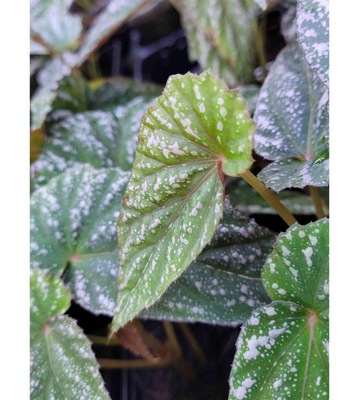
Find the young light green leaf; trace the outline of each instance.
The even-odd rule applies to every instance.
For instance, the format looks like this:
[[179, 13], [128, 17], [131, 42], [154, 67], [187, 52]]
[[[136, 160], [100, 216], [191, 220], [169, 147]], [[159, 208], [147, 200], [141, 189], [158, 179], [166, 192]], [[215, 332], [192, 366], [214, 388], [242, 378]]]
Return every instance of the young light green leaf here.
[[[256, 191], [242, 179], [239, 180], [229, 185], [226, 189], [226, 194], [229, 196], [231, 203], [241, 211], [248, 214], [276, 214], [276, 211], [261, 197], [257, 196]], [[280, 200], [288, 209], [292, 214], [299, 215], [315, 215], [315, 209], [311, 197], [303, 193], [289, 190], [283, 190], [278, 196]]]
[[278, 56], [273, 65], [260, 93], [254, 118], [257, 123], [257, 129], [255, 137], [255, 151], [264, 158], [274, 161], [262, 170], [258, 176], [266, 185], [277, 191], [292, 187], [302, 188], [307, 185], [320, 186], [328, 186], [328, 135], [329, 125], [327, 108], [328, 92], [320, 80], [313, 75], [298, 45], [292, 42]]
[[251, 154], [253, 131], [253, 123], [248, 114], [244, 101], [207, 71], [199, 76], [191, 74], [171, 76], [163, 93], [142, 119], [138, 146], [132, 176], [125, 195], [118, 228], [120, 249], [121, 271], [119, 281], [120, 291], [113, 326], [114, 331], [124, 325], [144, 309], [155, 303], [174, 280], [180, 276], [211, 239], [222, 214], [223, 204], [223, 186], [221, 169], [228, 175], [237, 175], [249, 168], [252, 162]]
[[237, 325], [244, 322], [250, 315], [254, 308], [261, 306], [270, 301], [266, 294], [262, 285], [260, 276], [263, 264], [274, 243], [275, 234], [267, 229], [256, 224], [254, 220], [248, 218], [227, 204], [225, 208], [224, 216], [219, 225], [211, 242], [177, 281], [173, 283], [157, 303], [152, 307], [142, 312], [141, 317], [187, 322], [202, 322], [223, 325]]
[[304, 52], [306, 59], [313, 70], [324, 84], [329, 87], [329, 0], [298, 0], [296, 23], [299, 43]]
[[79, 65], [83, 63], [92, 52], [117, 30], [138, 10], [146, 4], [149, 0], [110, 0], [110, 1], [105, 9], [97, 18], [89, 29], [84, 39], [79, 52], [77, 55]]
[[328, 399], [328, 338], [329, 334], [328, 313], [329, 233], [329, 224], [327, 218], [304, 226], [294, 225], [279, 236], [276, 244], [265, 264], [262, 276], [265, 288], [274, 301], [254, 312], [245, 324], [237, 342], [237, 348], [230, 379], [230, 399], [264, 400], [290, 399]]
[[81, 17], [69, 12], [69, 9], [72, 3], [72, 0], [61, 0], [63, 1], [54, 0], [50, 1], [46, 0], [31, 0], [30, 12], [31, 16], [31, 31], [33, 36], [36, 35], [41, 38], [42, 42], [53, 52], [60, 53], [66, 50], [76, 49], [79, 43], [80, 36], [82, 31], [82, 26]]
[[172, 0], [173, 3], [180, 13], [182, 22], [189, 42], [190, 58], [198, 61], [203, 68], [210, 68], [231, 86], [241, 83], [249, 83], [253, 81], [253, 73], [255, 58], [254, 28], [256, 23], [256, 14], [257, 8], [253, 3], [242, 0], [224, 0], [220, 1], [202, 0]]
[[115, 283], [118, 273], [118, 252], [116, 234], [116, 221], [119, 215], [120, 202], [130, 175], [118, 169], [109, 169], [95, 170], [88, 166], [78, 166], [54, 178], [45, 186], [36, 191], [31, 197], [30, 206], [30, 227], [31, 231], [30, 254], [31, 267], [44, 270], [55, 276], [62, 276], [72, 292], [75, 301], [85, 308], [96, 314], [102, 313], [112, 315], [117, 291]]
[[152, 101], [144, 101], [140, 97], [123, 106], [119, 106], [112, 112], [98, 111], [86, 112], [68, 117], [51, 127], [51, 135], [46, 142], [40, 156], [31, 166], [32, 187], [34, 190], [48, 182], [51, 178], [72, 167], [84, 164], [90, 164], [96, 168], [120, 167], [124, 170], [130, 170], [133, 164], [137, 143], [137, 136], [141, 118]]

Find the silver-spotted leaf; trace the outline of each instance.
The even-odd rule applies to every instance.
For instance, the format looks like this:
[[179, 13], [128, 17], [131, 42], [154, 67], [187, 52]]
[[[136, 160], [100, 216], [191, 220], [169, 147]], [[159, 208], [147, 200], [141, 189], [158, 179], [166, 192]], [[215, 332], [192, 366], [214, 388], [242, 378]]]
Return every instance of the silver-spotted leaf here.
[[30, 102], [31, 116], [31, 130], [39, 129], [45, 120], [47, 115], [52, 110], [52, 104], [56, 97], [56, 91], [58, 88], [62, 79], [71, 74], [72, 69], [74, 66], [74, 60], [70, 57], [71, 55], [67, 53], [49, 60], [38, 74], [37, 77], [39, 86], [32, 97]]
[[326, 86], [329, 86], [329, 0], [298, 0], [296, 24], [299, 43], [304, 52], [306, 58], [310, 66]]
[[[132, 14], [146, 2], [146, 0], [135, 0], [131, 1], [125, 0], [112, 0], [91, 26], [84, 36], [81, 46], [77, 52], [70, 50], [79, 46], [78, 43], [67, 44], [66, 47], [62, 53], [52, 58], [40, 73], [43, 77], [39, 76], [39, 87], [35, 93], [31, 100], [31, 126], [33, 130], [38, 129], [43, 123], [47, 115], [52, 110], [52, 103], [56, 96], [56, 91], [61, 80], [65, 77], [71, 74], [72, 69], [81, 65], [98, 46], [123, 24], [129, 19]], [[40, 24], [45, 25], [49, 23], [42, 11], [41, 7], [39, 12], [36, 5], [38, 4], [52, 7], [52, 3], [61, 3], [60, 7], [65, 8], [73, 1], [60, 2], [56, 1], [46, 2], [43, 0], [33, 0], [34, 4], [34, 16], [40, 20]], [[60, 19], [57, 14], [53, 13], [50, 19]], [[54, 22], [53, 26], [64, 23], [62, 19], [61, 21]], [[77, 15], [70, 15], [69, 17], [78, 19]], [[67, 31], [62, 34], [66, 37]], [[72, 33], [70, 29], [68, 33]]]
[[224, 212], [224, 216], [219, 225], [211, 242], [183, 274], [178, 280], [174, 282], [156, 304], [142, 313], [141, 317], [187, 322], [202, 322], [223, 325], [238, 325], [246, 320], [254, 309], [270, 301], [265, 292], [261, 282], [261, 274], [262, 266], [274, 243], [275, 234], [267, 229], [260, 226], [237, 210], [227, 205]]
[[329, 284], [328, 280], [329, 268], [329, 219], [321, 219], [319, 221], [302, 226], [296, 224], [286, 231], [286, 233], [279, 235], [277, 242], [273, 251], [266, 261], [262, 275], [263, 283], [268, 293], [272, 299], [290, 301], [294, 302], [308, 308], [313, 308], [321, 315], [326, 316], [328, 312], [329, 303]]
[[230, 383], [230, 399], [262, 400], [293, 399], [305, 399], [312, 400], [329, 398], [329, 373], [328, 350], [329, 331], [328, 314], [329, 235], [329, 224], [326, 218], [304, 226], [296, 224], [290, 227], [286, 232], [279, 235], [275, 247], [265, 263], [262, 275], [264, 286], [274, 302], [256, 310], [246, 322], [237, 341], [237, 350], [232, 368]]
[[114, 330], [124, 325], [144, 309], [155, 303], [174, 280], [180, 276], [211, 239], [222, 214], [223, 196], [222, 169], [224, 173], [235, 176], [249, 168], [252, 163], [251, 155], [253, 131], [253, 123], [248, 114], [244, 101], [235, 92], [229, 91], [224, 84], [207, 71], [199, 76], [191, 74], [171, 76], [163, 93], [149, 109], [142, 120], [136, 157], [131, 179], [124, 197], [118, 228], [121, 268], [119, 283], [120, 292], [113, 324]]
[[261, 90], [254, 116], [257, 126], [255, 138], [255, 151], [263, 157], [274, 161], [263, 169], [258, 176], [268, 186], [277, 192], [286, 188], [293, 187], [302, 188], [308, 185], [319, 186], [328, 186], [328, 141], [329, 121], [327, 109], [328, 94], [327, 89], [322, 83], [312, 72], [307, 63], [301, 50], [297, 44], [293, 43], [282, 50], [273, 64]]
[[255, 44], [254, 40], [257, 8], [253, 3], [242, 0], [224, 0], [220, 1], [206, 0], [172, 0], [181, 15], [181, 19], [189, 42], [190, 58], [199, 62], [203, 69], [210, 68], [231, 86], [241, 83], [249, 83], [253, 81], [253, 72], [255, 60]]
[[296, 304], [288, 302], [275, 301], [268, 305], [255, 311], [242, 328], [236, 347], [237, 347], [230, 378], [230, 400], [276, 400], [280, 399], [301, 400], [329, 399], [328, 380], [328, 323], [315, 317], [305, 308]]
[[70, 305], [70, 295], [66, 290], [61, 279], [46, 275], [41, 271], [33, 271], [31, 275], [30, 297], [31, 340], [30, 349], [30, 399], [35, 400], [41, 399], [48, 400], [52, 399], [63, 400], [77, 400], [83, 398], [89, 399], [106, 400], [110, 399], [104, 385], [98, 369], [98, 365], [91, 349], [91, 344], [76, 323], [68, 316], [62, 315]]
[[51, 126], [50, 130], [51, 135], [44, 145], [41, 154], [31, 167], [32, 186], [34, 190], [48, 182], [51, 178], [72, 167], [85, 164], [90, 164], [96, 168], [120, 167], [124, 170], [130, 170], [133, 163], [137, 144], [138, 134], [141, 118], [152, 101], [145, 101], [140, 98], [136, 98], [125, 105], [116, 107], [113, 112], [99, 111], [86, 112], [70, 116]]
[[43, 326], [49, 318], [65, 313], [70, 306], [71, 296], [64, 286], [63, 281], [46, 274], [40, 270], [31, 270], [30, 283], [30, 334], [31, 340], [39, 334]]
[[31, 267], [42, 269], [55, 276], [62, 276], [72, 293], [75, 301], [85, 308], [96, 314], [102, 313], [112, 315], [117, 294], [116, 280], [118, 273], [118, 251], [116, 233], [116, 221], [119, 215], [121, 200], [129, 177], [128, 173], [113, 168], [96, 170], [88, 166], [78, 166], [54, 178], [46, 185], [33, 193], [30, 203], [30, 227], [31, 231], [30, 252]]
[[92, 92], [89, 102], [89, 106], [91, 110], [95, 110], [114, 111], [119, 105], [125, 105], [134, 99], [140, 99], [144, 102], [149, 101], [160, 95], [162, 93], [163, 87], [156, 84], [144, 82], [140, 82], [130, 79], [122, 77], [107, 79], [97, 88]]
[[31, 16], [30, 23], [32, 36], [38, 36], [41, 40], [52, 52], [60, 53], [66, 50], [76, 49], [79, 44], [79, 41], [82, 30], [82, 24], [81, 19], [78, 15], [68, 12], [73, 0], [64, 0], [60, 1], [56, 0], [31, 0], [30, 7], [30, 12]]
[[84, 39], [79, 52], [77, 55], [79, 65], [84, 62], [91, 53], [96, 50], [96, 48], [102, 44], [132, 16], [134, 12], [142, 7], [149, 0], [110, 0], [105, 8], [91, 25]]
[[52, 110], [59, 110], [63, 111], [66, 110], [73, 113], [77, 113], [84, 112], [89, 110], [89, 106], [91, 95], [91, 90], [90, 86], [88, 82], [82, 75], [79, 71], [74, 70], [71, 75], [66, 77], [61, 81], [57, 90], [56, 91], [56, 96], [52, 104]]

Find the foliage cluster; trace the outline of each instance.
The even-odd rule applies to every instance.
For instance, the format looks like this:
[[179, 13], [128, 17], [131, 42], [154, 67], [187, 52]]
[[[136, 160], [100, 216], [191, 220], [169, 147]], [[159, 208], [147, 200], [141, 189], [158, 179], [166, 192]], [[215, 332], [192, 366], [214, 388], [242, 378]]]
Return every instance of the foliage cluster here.
[[[172, 0], [180, 15], [189, 45], [190, 58], [199, 62], [202, 73], [171, 76], [165, 87], [123, 78], [89, 80], [83, 72], [92, 64], [98, 48], [117, 29], [150, 9], [153, 2], [146, 0], [110, 0], [104, 8], [100, 1], [31, 0], [31, 35], [32, 73], [36, 74], [37, 88], [31, 100], [31, 399], [109, 399], [89, 339], [66, 312], [71, 300], [95, 315], [103, 314], [113, 318], [109, 338], [134, 327], [130, 321], [143, 319], [183, 322], [199, 322], [227, 326], [243, 325], [238, 340], [229, 383], [229, 399], [264, 400], [328, 399], [328, 269], [328, 209], [322, 198], [328, 185], [328, 0], [222, 0]], [[271, 64], [267, 63], [264, 48], [265, 38], [260, 20], [278, 3], [284, 11], [282, 18], [282, 32], [287, 44]], [[290, 227], [279, 234], [258, 224], [249, 215], [254, 214], [278, 214]], [[317, 219], [305, 225], [299, 224], [293, 215], [315, 215]], [[261, 71], [261, 77], [255, 81], [254, 69]], [[259, 157], [265, 161], [257, 175]]]

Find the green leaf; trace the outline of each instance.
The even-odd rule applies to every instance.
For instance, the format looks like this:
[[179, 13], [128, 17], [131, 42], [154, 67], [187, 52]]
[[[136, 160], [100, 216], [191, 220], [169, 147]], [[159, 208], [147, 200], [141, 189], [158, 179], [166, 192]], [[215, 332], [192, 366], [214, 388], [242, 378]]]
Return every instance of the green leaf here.
[[282, 1], [283, 5], [287, 8], [283, 11], [281, 19], [281, 33], [284, 38], [286, 43], [297, 42], [297, 33], [295, 20], [297, 12], [296, 7], [297, 9], [297, 5], [296, 0], [292, 4], [288, 1]]
[[33, 36], [35, 35], [39, 36], [46, 46], [56, 53], [60, 53], [66, 50], [75, 49], [77, 48], [82, 30], [82, 26], [81, 17], [69, 12], [69, 9], [72, 3], [72, 0], [53, 1], [45, 0], [31, 0], [31, 6], [30, 10], [31, 18], [31, 31]]
[[264, 158], [275, 161], [262, 170], [258, 176], [267, 185], [277, 192], [290, 187], [302, 188], [308, 185], [319, 186], [328, 186], [328, 135], [327, 90], [318, 78], [313, 75], [298, 45], [294, 43], [289, 45], [278, 55], [262, 88], [254, 116], [257, 126], [255, 138], [255, 151]]
[[92, 24], [85, 37], [79, 52], [77, 55], [78, 60], [78, 64], [83, 63], [91, 53], [95, 51], [97, 47], [104, 43], [106, 40], [124, 24], [128, 21], [131, 16], [144, 5], [146, 4], [148, 0], [110, 0], [110, 1], [105, 9]]
[[193, 61], [197, 60], [203, 69], [210, 68], [231, 86], [239, 83], [249, 83], [253, 81], [253, 72], [255, 64], [255, 53], [254, 30], [256, 22], [256, 15], [257, 7], [250, 2], [250, 6], [245, 0], [224, 0], [220, 1], [202, 0], [174, 0], [173, 3], [180, 13], [183, 24], [189, 44], [190, 57]]
[[132, 100], [140, 98], [145, 102], [153, 99], [161, 94], [163, 89], [162, 87], [156, 84], [135, 81], [130, 79], [121, 77], [122, 78], [112, 78], [106, 81], [91, 94], [89, 109], [96, 110], [113, 111], [120, 105], [125, 105]]
[[124, 170], [130, 170], [133, 164], [137, 142], [137, 136], [141, 118], [151, 102], [144, 102], [140, 99], [136, 99], [123, 106], [119, 106], [113, 113], [100, 111], [87, 112], [68, 117], [51, 127], [51, 135], [45, 143], [41, 154], [31, 167], [32, 185], [34, 190], [45, 184], [53, 177], [70, 168], [84, 164], [90, 164], [96, 168], [120, 167]]
[[329, 0], [298, 0], [296, 23], [299, 43], [311, 68], [315, 71], [321, 81], [329, 88]]
[[328, 312], [329, 235], [329, 224], [327, 219], [323, 219], [305, 226], [296, 224], [280, 235], [272, 252], [266, 261], [263, 272], [263, 284], [274, 301], [254, 312], [244, 325], [237, 342], [237, 351], [235, 356], [230, 379], [230, 399], [262, 400], [279, 399], [329, 399], [328, 382], [329, 377], [328, 358], [328, 339], [329, 335]]
[[71, 297], [65, 288], [63, 282], [59, 279], [46, 274], [40, 270], [31, 270], [30, 283], [30, 306], [31, 340], [35, 338], [40, 332], [47, 320], [52, 317], [66, 312], [70, 305]]
[[219, 169], [222, 165], [223, 172], [230, 175], [237, 175], [249, 168], [252, 162], [251, 151], [252, 147], [253, 125], [242, 99], [214, 77], [209, 71], [198, 76], [191, 74], [171, 76], [163, 93], [150, 108], [142, 120], [136, 157], [131, 179], [125, 194], [118, 228], [120, 249], [121, 271], [119, 281], [120, 289], [113, 329], [117, 329], [136, 316], [139, 312], [155, 303], [174, 280], [180, 276], [211, 239], [222, 214], [223, 204], [223, 186]]
[[[227, 186], [226, 193], [230, 199], [232, 204], [237, 207], [241, 211], [250, 214], [278, 214], [262, 197], [258, 196], [255, 190], [242, 179], [241, 179]], [[315, 209], [311, 197], [303, 193], [289, 190], [283, 190], [278, 196], [280, 200], [288, 209], [292, 214], [301, 215], [315, 215]]]
[[70, 305], [70, 297], [60, 279], [48, 276], [38, 271], [33, 271], [31, 275], [30, 300], [31, 335], [30, 372], [30, 398], [34, 400], [41, 399], [48, 400], [52, 399], [63, 400], [77, 400], [81, 398], [110, 400], [105, 388], [94, 356], [91, 349], [91, 344], [76, 323], [68, 316], [62, 315]]
[[129, 176], [128, 174], [118, 169], [111, 169], [95, 170], [88, 166], [78, 166], [54, 178], [45, 186], [36, 191], [31, 197], [30, 206], [30, 224], [31, 234], [30, 253], [31, 267], [42, 269], [55, 276], [63, 276], [73, 294], [75, 301], [85, 308], [96, 314], [102, 313], [112, 315], [117, 291], [115, 283], [118, 272], [118, 252], [116, 236], [116, 220], [119, 214], [120, 204]]
[[329, 250], [329, 223], [327, 219], [322, 219], [317, 222], [309, 224], [303, 227], [297, 224], [292, 227], [284, 234], [280, 235], [272, 254], [267, 259], [262, 276], [264, 286], [272, 299], [277, 300], [282, 300], [294, 302], [308, 308], [313, 308], [320, 315], [327, 315], [329, 306], [328, 299], [328, 284], [329, 262], [328, 258]]
[[247, 85], [242, 85], [237, 89], [233, 89], [235, 90], [243, 97], [247, 104], [249, 112], [253, 115], [254, 110], [255, 110], [258, 98], [259, 97], [260, 87], [256, 85], [252, 84], [245, 84]]
[[222, 219], [211, 242], [183, 274], [178, 280], [173, 283], [157, 303], [152, 307], [142, 312], [141, 317], [186, 322], [202, 322], [223, 325], [237, 325], [244, 322], [250, 315], [254, 308], [264, 305], [270, 301], [266, 294], [262, 285], [260, 276], [263, 264], [274, 243], [275, 234], [265, 228], [261, 227], [235, 209], [227, 205]]
[[[72, 69], [76, 67], [79, 68], [92, 52], [99, 46], [113, 33], [131, 17], [135, 11], [141, 8], [146, 2], [146, 0], [135, 0], [131, 2], [127, 0], [112, 0], [91, 26], [85, 35], [80, 48], [78, 52], [70, 51], [73, 47], [77, 47], [78, 43], [70, 45], [68, 50], [62, 49], [62, 53], [54, 56], [39, 74], [39, 87], [31, 100], [31, 126], [32, 130], [38, 129], [42, 125], [52, 108], [52, 104], [56, 96], [56, 91], [62, 79], [71, 74]], [[58, 15], [52, 11], [50, 18], [46, 13], [53, 7], [60, 7], [67, 9], [71, 1], [69, 0], [58, 5], [56, 1], [52, 2], [46, 2], [45, 0], [33, 1], [32, 14], [32, 19], [38, 21], [40, 25], [52, 24], [52, 26], [57, 26], [61, 23], [66, 24], [68, 21], [68, 16], [64, 17], [60, 11]], [[60, 14], [62, 21], [58, 21], [53, 24], [47, 18], [58, 19]], [[73, 18], [78, 19], [79, 17], [71, 14], [69, 18]], [[70, 28], [68, 34], [74, 33]], [[66, 32], [62, 35], [66, 37]]]
[[62, 56], [56, 57], [48, 61], [40, 72], [39, 72], [37, 77], [39, 86], [34, 95], [32, 96], [30, 105], [31, 113], [31, 129], [35, 130], [41, 127], [46, 118], [47, 114], [51, 111], [53, 102], [56, 97], [56, 91], [62, 79], [71, 74], [72, 69], [74, 66], [74, 60], [69, 57], [69, 54], [63, 54]]
[[87, 80], [83, 77], [79, 71], [74, 71], [71, 75], [64, 78], [61, 82], [56, 92], [56, 96], [52, 105], [52, 110], [67, 110], [73, 113], [78, 113], [83, 112], [89, 110], [89, 106], [91, 94], [91, 90]]

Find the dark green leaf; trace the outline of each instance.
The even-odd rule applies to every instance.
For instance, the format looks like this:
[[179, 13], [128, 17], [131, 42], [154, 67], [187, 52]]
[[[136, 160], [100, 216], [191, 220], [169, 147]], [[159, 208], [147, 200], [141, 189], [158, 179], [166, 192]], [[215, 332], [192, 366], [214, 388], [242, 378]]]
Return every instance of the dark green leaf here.
[[30, 334], [31, 340], [41, 333], [40, 332], [47, 320], [50, 318], [66, 312], [70, 305], [71, 297], [65, 288], [63, 282], [59, 279], [46, 274], [40, 270], [32, 270], [30, 278], [30, 321], [31, 325]]
[[30, 399], [35, 400], [41, 399], [46, 400], [78, 400], [82, 398], [102, 400], [110, 400], [105, 388], [94, 356], [91, 349], [91, 344], [73, 319], [61, 314], [67, 310], [70, 304], [70, 296], [59, 278], [47, 276], [43, 272], [36, 270], [31, 273], [30, 300], [31, 336], [30, 370]]
[[266, 261], [262, 275], [265, 288], [274, 301], [260, 309], [255, 311], [245, 324], [237, 341], [237, 350], [232, 368], [230, 383], [230, 399], [262, 400], [293, 399], [329, 399], [328, 388], [329, 381], [328, 354], [329, 325], [328, 320], [329, 232], [329, 224], [327, 218], [304, 226], [296, 224], [280, 235], [272, 252]]
[[118, 78], [107, 80], [98, 88], [92, 93], [89, 106], [91, 110], [99, 110], [112, 111], [120, 105], [125, 105], [132, 100], [140, 98], [145, 102], [153, 99], [161, 94], [163, 89], [161, 86], [149, 83], [139, 82], [125, 78]]
[[258, 176], [268, 186], [277, 191], [292, 187], [302, 188], [307, 185], [320, 186], [328, 186], [328, 133], [327, 90], [322, 83], [310, 70], [298, 44], [292, 43], [285, 48], [277, 57], [263, 86], [259, 97], [254, 117], [257, 123], [257, 129], [255, 139], [255, 151], [264, 158], [275, 161], [262, 170]]
[[329, 223], [327, 219], [323, 219], [317, 222], [309, 224], [303, 227], [299, 225], [295, 225], [288, 229], [286, 233], [280, 235], [272, 254], [267, 259], [262, 276], [264, 285], [271, 298], [275, 300], [284, 300], [294, 302], [308, 308], [313, 308], [320, 314], [327, 315], [329, 305], [328, 300], [329, 288], [328, 284], [329, 264], [328, 256], [329, 252]]
[[202, 0], [173, 0], [174, 4], [181, 14], [181, 19], [189, 42], [190, 58], [199, 62], [203, 69], [210, 68], [232, 86], [238, 83], [249, 83], [253, 81], [253, 73], [255, 58], [254, 28], [256, 23], [256, 6], [243, 0], [224, 0], [220, 1]]
[[[255, 190], [242, 179], [230, 184], [226, 190], [226, 193], [229, 197], [233, 205], [243, 212], [250, 214], [276, 214], [276, 211], [261, 197], [257, 194]], [[300, 192], [287, 190], [283, 190], [278, 196], [282, 203], [288, 208], [291, 213], [298, 215], [315, 215], [315, 209], [311, 197]]]
[[265, 260], [274, 243], [275, 234], [257, 225], [255, 221], [244, 216], [237, 210], [227, 205], [222, 219], [211, 242], [177, 281], [173, 283], [159, 301], [152, 307], [142, 313], [142, 317], [190, 322], [203, 322], [222, 325], [236, 325], [245, 321], [254, 309], [270, 301], [262, 287], [260, 274]]
[[112, 113], [108, 112], [96, 111], [79, 114], [66, 118], [51, 128], [51, 137], [47, 140], [37, 161], [32, 164], [31, 171], [33, 188], [35, 189], [47, 183], [51, 178], [72, 167], [84, 164], [90, 164], [96, 168], [120, 167], [124, 170], [130, 170], [133, 162], [137, 143], [137, 137], [140, 121], [149, 103], [144, 103], [139, 99], [135, 99], [124, 106], [120, 106]]
[[64, 275], [64, 280], [68, 283], [76, 302], [95, 313], [112, 314], [117, 291], [116, 282], [118, 271], [118, 252], [116, 236], [116, 221], [119, 214], [120, 204], [129, 176], [128, 174], [118, 169], [111, 169], [95, 170], [87, 166], [78, 166], [54, 178], [45, 186], [36, 191], [32, 196], [30, 204], [31, 251], [30, 256], [32, 268], [40, 268], [56, 276]]
[[141, 8], [148, 0], [110, 0], [104, 11], [98, 16], [89, 29], [83, 41], [82, 45], [78, 54], [77, 53], [78, 65], [85, 61], [90, 54], [107, 39], [123, 25], [135, 11]]
[[52, 1], [46, 0], [31, 0], [31, 6], [30, 11], [31, 17], [30, 21], [32, 35], [38, 36], [52, 52], [60, 53], [66, 50], [76, 49], [79, 43], [80, 36], [82, 31], [82, 23], [80, 17], [68, 11], [72, 3], [72, 0], [64, 0], [60, 1], [56, 0]]
[[303, 50], [309, 64], [321, 80], [326, 86], [329, 86], [329, 0], [298, 0], [297, 14], [296, 23], [298, 35], [298, 40]]
[[74, 66], [74, 60], [69, 57], [69, 54], [64, 54], [48, 61], [43, 68], [37, 75], [39, 86], [34, 95], [32, 96], [30, 105], [31, 113], [31, 129], [34, 130], [40, 128], [49, 112], [51, 111], [53, 102], [56, 97], [56, 91], [62, 79], [71, 74], [72, 69]]

